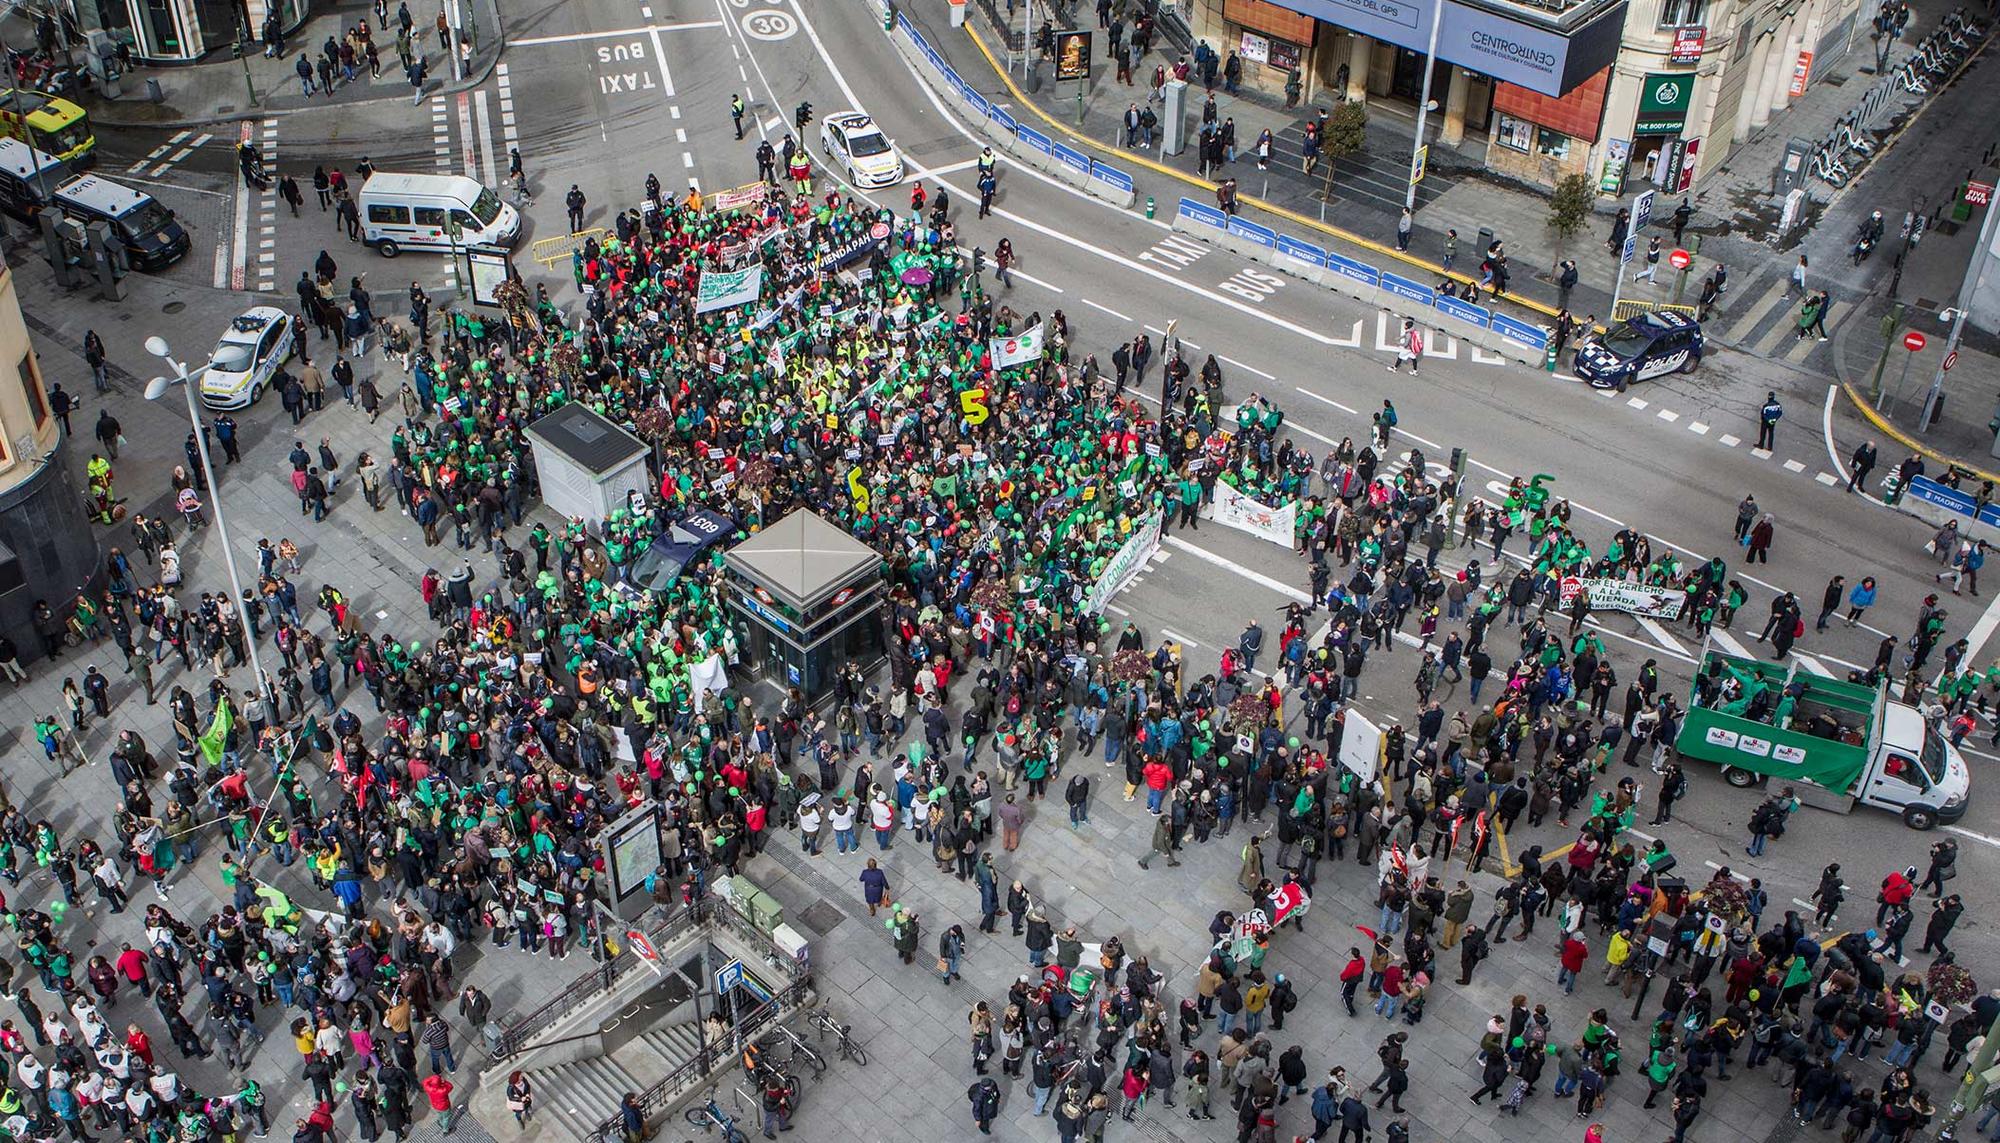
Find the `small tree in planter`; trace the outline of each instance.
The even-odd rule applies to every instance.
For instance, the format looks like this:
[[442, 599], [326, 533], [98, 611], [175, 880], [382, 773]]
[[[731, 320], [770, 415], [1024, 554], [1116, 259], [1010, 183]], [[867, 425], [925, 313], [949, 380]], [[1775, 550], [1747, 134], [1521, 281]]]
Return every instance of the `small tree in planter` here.
[[1939, 962], [1933, 964], [1926, 973], [1926, 986], [1931, 998], [1949, 1007], [1967, 1003], [1978, 993], [1977, 983], [1969, 971], [1955, 962]]
[[997, 615], [1009, 609], [1013, 602], [1013, 596], [1004, 578], [993, 577], [984, 579], [974, 586], [970, 594], [970, 600], [976, 610]]
[[1703, 904], [1714, 914], [1723, 917], [1732, 927], [1748, 920], [1748, 908], [1747, 891], [1743, 884], [1726, 873], [1718, 872], [1703, 889]]
[[1228, 727], [1235, 733], [1253, 733], [1262, 728], [1272, 711], [1262, 692], [1249, 692], [1237, 696], [1228, 707]]
[[1550, 198], [1549, 228], [1556, 234], [1557, 259], [1561, 258], [1566, 243], [1580, 231], [1594, 209], [1595, 186], [1588, 177], [1582, 174], [1571, 174], [1559, 179]]
[[1132, 649], [1117, 651], [1111, 662], [1110, 673], [1114, 681], [1129, 684], [1138, 684], [1150, 680], [1152, 673], [1151, 657], [1141, 650]]

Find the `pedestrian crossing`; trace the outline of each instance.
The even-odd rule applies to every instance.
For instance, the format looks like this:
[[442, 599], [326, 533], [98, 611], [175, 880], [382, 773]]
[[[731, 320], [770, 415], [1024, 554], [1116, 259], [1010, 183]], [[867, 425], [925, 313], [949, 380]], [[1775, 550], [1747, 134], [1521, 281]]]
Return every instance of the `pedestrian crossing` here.
[[260, 153], [266, 170], [274, 173], [268, 186], [258, 194], [256, 281], [259, 292], [273, 292], [276, 288], [276, 235], [278, 198], [277, 193], [278, 119], [268, 117], [260, 124]]
[[[1799, 298], [1788, 292], [1789, 275], [1775, 264], [1756, 267], [1748, 276], [1748, 280], [1732, 286], [1725, 296], [1725, 305], [1718, 308], [1704, 324], [1704, 334], [1718, 343], [1771, 359], [1803, 365], [1824, 342], [1816, 336], [1798, 337]], [[1844, 316], [1845, 305], [1833, 298], [1826, 316], [1828, 327]]]
[[192, 155], [195, 151], [217, 138], [213, 133], [197, 133], [192, 129], [186, 129], [174, 134], [165, 142], [126, 168], [126, 173], [134, 175], [144, 174], [148, 177], [157, 178]]

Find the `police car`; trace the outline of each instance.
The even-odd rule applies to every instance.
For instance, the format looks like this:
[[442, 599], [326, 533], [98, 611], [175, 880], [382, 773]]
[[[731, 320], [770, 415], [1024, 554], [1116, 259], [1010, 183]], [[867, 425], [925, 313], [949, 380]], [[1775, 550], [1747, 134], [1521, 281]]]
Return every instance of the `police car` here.
[[1674, 372], [1692, 372], [1704, 353], [1704, 340], [1699, 323], [1681, 313], [1666, 310], [1642, 313], [1612, 327], [1602, 338], [1583, 344], [1575, 353], [1573, 364], [1575, 374], [1598, 389], [1623, 389], [1630, 383]]
[[200, 384], [200, 397], [210, 408], [227, 409], [244, 408], [256, 403], [294, 349], [296, 331], [289, 315], [277, 307], [261, 306], [252, 308], [233, 320], [220, 338]]
[[858, 111], [844, 111], [827, 116], [822, 124], [821, 137], [822, 148], [832, 160], [846, 171], [851, 181], [863, 188], [874, 188], [894, 185], [904, 178], [904, 167], [901, 158], [870, 116]]

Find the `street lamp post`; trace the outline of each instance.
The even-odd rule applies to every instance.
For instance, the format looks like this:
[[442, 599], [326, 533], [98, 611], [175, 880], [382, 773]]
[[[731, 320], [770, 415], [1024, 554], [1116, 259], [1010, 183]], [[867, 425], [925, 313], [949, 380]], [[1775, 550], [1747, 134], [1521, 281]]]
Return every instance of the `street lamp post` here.
[[1953, 319], [1947, 339], [1945, 354], [1936, 368], [1917, 425], [1918, 432], [1928, 431], [1937, 415], [1943, 396], [1943, 383], [1948, 361], [1954, 360], [1973, 296], [1984, 274], [1994, 236], [1996, 218], [2000, 218], [2000, 207], [1988, 205], [1975, 247], [1969, 260], [1958, 296]]
[[162, 337], [149, 336], [144, 344], [148, 352], [164, 361], [174, 373], [172, 377], [154, 377], [147, 386], [144, 394], [148, 400], [157, 400], [176, 384], [181, 386], [186, 396], [189, 419], [197, 445], [203, 476], [210, 493], [210, 506], [213, 512], [240, 625], [260, 694], [274, 713], [277, 709], [274, 682], [262, 667], [258, 643], [244, 597], [244, 591], [235, 560], [208, 445], [202, 426], [196, 391], [200, 379], [212, 366], [206, 364], [192, 371], [171, 356], [171, 349]]
[[1438, 0], [1431, 10], [1431, 25], [1425, 59], [1422, 87], [1419, 101], [1409, 169], [1405, 207], [1413, 212], [1416, 204], [1418, 167], [1422, 154], [1427, 114], [1431, 106], [1432, 80], [1435, 68], [1438, 37], [1443, 14], [1442, 0]]

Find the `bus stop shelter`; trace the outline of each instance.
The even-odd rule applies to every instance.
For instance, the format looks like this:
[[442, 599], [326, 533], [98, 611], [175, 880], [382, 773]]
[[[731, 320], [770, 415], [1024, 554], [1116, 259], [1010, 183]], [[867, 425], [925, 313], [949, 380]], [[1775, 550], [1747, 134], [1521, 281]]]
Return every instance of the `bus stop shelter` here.
[[745, 665], [778, 688], [798, 686], [810, 705], [830, 693], [836, 669], [851, 660], [868, 672], [884, 659], [883, 632], [875, 614], [884, 590], [884, 560], [879, 553], [813, 512], [802, 508], [731, 548], [725, 557], [729, 605], [746, 623]]

